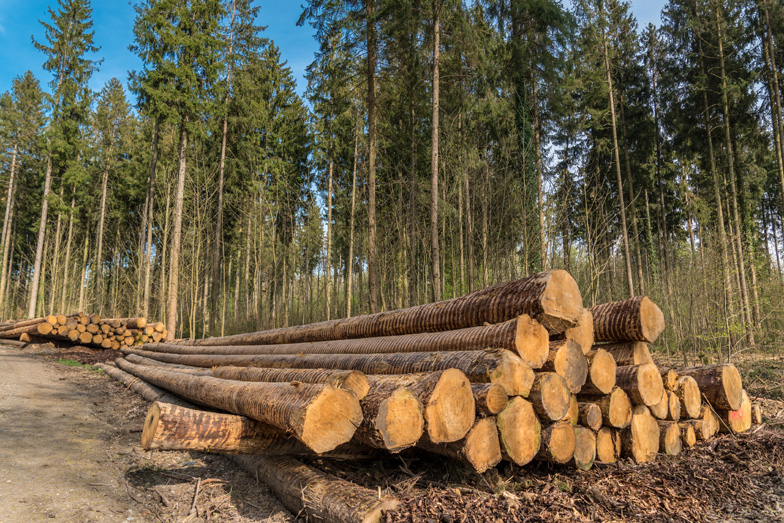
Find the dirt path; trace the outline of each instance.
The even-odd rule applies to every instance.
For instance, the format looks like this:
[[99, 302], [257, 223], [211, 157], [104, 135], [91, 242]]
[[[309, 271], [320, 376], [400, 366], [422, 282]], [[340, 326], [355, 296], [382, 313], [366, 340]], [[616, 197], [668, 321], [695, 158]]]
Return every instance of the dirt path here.
[[102, 374], [83, 367], [72, 368], [20, 349], [0, 346], [0, 523], [51, 521], [76, 522], [179, 521], [190, 512], [195, 478], [200, 477], [204, 485], [196, 505], [200, 516], [194, 520], [245, 522], [258, 521], [273, 523], [294, 521], [291, 515], [270, 495], [224, 457], [189, 453], [145, 453], [139, 449], [138, 440], [147, 404]]

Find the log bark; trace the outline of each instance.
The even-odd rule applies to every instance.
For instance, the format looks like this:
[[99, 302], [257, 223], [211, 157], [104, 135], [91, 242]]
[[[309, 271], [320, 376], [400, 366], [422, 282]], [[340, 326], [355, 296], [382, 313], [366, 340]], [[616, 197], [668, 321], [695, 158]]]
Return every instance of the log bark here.
[[679, 378], [676, 387], [675, 392], [680, 404], [680, 413], [686, 418], [696, 418], [700, 416], [702, 408], [702, 401], [699, 387], [695, 379], [690, 376], [684, 376]]
[[587, 354], [592, 348], [594, 344], [594, 337], [593, 316], [589, 309], [584, 309], [582, 314], [578, 318], [575, 326], [567, 329], [562, 333], [553, 335], [553, 340], [570, 340], [576, 342], [581, 348], [584, 354]]
[[605, 343], [594, 345], [593, 349], [603, 349], [612, 354], [618, 366], [639, 365], [654, 362], [650, 354], [648, 344], [640, 341], [622, 341], [618, 342]]
[[727, 410], [719, 410], [718, 413], [721, 420], [719, 430], [723, 433], [727, 433], [736, 434], [746, 432], [751, 428], [752, 422], [752, 405], [745, 390], [743, 389], [741, 405], [739, 409], [733, 411]]
[[575, 434], [575, 428], [568, 422], [559, 421], [542, 427], [541, 434], [541, 445], [535, 459], [539, 460], [562, 464], [567, 463], [574, 457], [576, 441]]
[[542, 372], [537, 373], [533, 383], [528, 397], [532, 404], [536, 412], [543, 420], [554, 421], [562, 420], [566, 416], [571, 403], [571, 395], [565, 380], [559, 375], [553, 372]]
[[187, 373], [206, 376], [213, 376], [212, 370], [198, 367], [191, 367], [183, 365], [165, 363], [133, 354], [130, 354], [124, 357], [129, 362], [140, 365], [144, 365], [156, 367], [160, 367], [165, 369]]
[[541, 369], [548, 372], [554, 372], [563, 377], [572, 393], [578, 393], [586, 382], [588, 371], [588, 364], [586, 358], [578, 344], [570, 340], [563, 340], [550, 342], [550, 349], [547, 360]]
[[254, 345], [308, 342], [446, 331], [503, 322], [527, 313], [549, 330], [561, 332], [575, 324], [583, 309], [581, 295], [575, 280], [564, 270], [553, 270], [533, 275], [527, 278], [486, 288], [458, 298], [397, 310], [294, 327], [289, 327], [247, 334], [209, 338], [189, 343], [197, 345]]
[[661, 401], [663, 390], [663, 383], [658, 369], [655, 364], [644, 364], [633, 366], [625, 366], [617, 368], [616, 377], [617, 386], [623, 389], [629, 396], [633, 403], [649, 406], [654, 405]]
[[235, 456], [235, 460], [239, 466], [258, 481], [264, 482], [289, 511], [295, 514], [305, 513], [314, 520], [326, 523], [379, 523], [385, 511], [393, 510], [399, 503], [393, 498], [381, 498], [377, 492], [337, 478], [308, 466], [291, 457], [283, 456]]
[[659, 428], [660, 432], [659, 443], [660, 452], [668, 455], [675, 456], [681, 453], [682, 449], [682, 442], [681, 429], [678, 423], [670, 421], [658, 421]]
[[369, 381], [372, 387], [390, 385], [409, 388], [421, 402], [425, 422], [426, 436], [429, 441], [436, 444], [453, 442], [462, 439], [474, 425], [476, 408], [473, 391], [467, 377], [456, 368], [428, 373], [385, 376], [370, 376]]
[[353, 393], [360, 400], [364, 399], [368, 393], [370, 387], [368, 379], [363, 372], [351, 370], [305, 369], [275, 369], [252, 367], [229, 367], [217, 367], [211, 370], [213, 376], [221, 379], [254, 382], [284, 382], [297, 381], [305, 383], [322, 384], [328, 384], [338, 389], [346, 390]]
[[642, 405], [638, 405], [633, 408], [632, 420], [630, 426], [622, 431], [622, 447], [624, 455], [632, 458], [638, 463], [652, 462], [659, 450], [660, 436], [660, 430], [657, 421], [651, 414], [647, 406]]
[[157, 386], [191, 401], [251, 418], [277, 427], [291, 433], [315, 452], [320, 453], [329, 451], [350, 440], [362, 420], [362, 410], [356, 397], [351, 393], [320, 384], [286, 383], [251, 383], [226, 380], [203, 376], [194, 376], [157, 368], [138, 365], [120, 359], [115, 362], [121, 369]]
[[597, 448], [597, 437], [594, 431], [586, 427], [578, 426], [574, 426], [575, 446], [573, 457], [574, 464], [579, 470], [586, 471], [591, 469], [596, 458]]
[[497, 417], [497, 423], [501, 445], [502, 454], [504, 458], [520, 466], [527, 464], [533, 459], [539, 450], [541, 437], [541, 426], [532, 404], [521, 397], [514, 397], [508, 403], [506, 407]]
[[588, 372], [586, 380], [580, 391], [583, 394], [609, 394], [616, 385], [616, 376], [617, 366], [614, 357], [608, 352], [603, 349], [593, 349], [586, 356], [588, 367]]
[[619, 431], [610, 427], [601, 427], [597, 433], [596, 454], [596, 460], [602, 463], [609, 464], [616, 463], [621, 455], [622, 445]]
[[597, 342], [608, 341], [642, 341], [650, 343], [654, 343], [665, 327], [664, 317], [662, 312], [657, 305], [646, 296], [638, 296], [621, 301], [601, 304], [590, 308], [594, 322], [594, 337]]
[[490, 384], [472, 384], [471, 386], [474, 396], [477, 413], [479, 416], [486, 417], [493, 416], [501, 412], [505, 407], [508, 402], [509, 397], [503, 387], [497, 384], [488, 383]]
[[442, 444], [437, 444], [427, 441], [420, 441], [417, 446], [430, 452], [469, 464], [477, 473], [482, 473], [498, 464], [502, 458], [500, 443], [495, 417], [488, 417], [477, 420], [464, 439], [455, 442]]
[[594, 403], [601, 409], [603, 423], [608, 426], [620, 429], [625, 428], [631, 423], [632, 415], [632, 404], [627, 394], [617, 386], [609, 395], [596, 396], [586, 395], [578, 395], [578, 402]]
[[584, 426], [589, 428], [594, 431], [598, 431], [602, 426], [602, 413], [600, 408], [597, 404], [586, 402], [579, 402], [578, 405], [579, 419], [579, 423]]
[[[143, 427], [141, 441], [142, 449], [149, 450], [192, 451], [215, 453], [316, 456], [314, 452], [302, 443], [279, 429], [243, 416], [194, 409], [157, 401], [149, 408]], [[342, 445], [335, 451], [325, 454], [330, 457], [359, 457], [378, 456], [375, 451], [349, 443]]]
[[184, 355], [155, 353], [129, 349], [122, 351], [126, 354], [135, 354], [166, 362], [202, 367], [238, 366], [295, 369], [310, 368], [356, 370], [369, 374], [403, 374], [419, 372], [429, 372], [454, 368], [464, 373], [472, 383], [497, 383], [503, 386], [509, 396], [519, 395], [527, 397], [534, 377], [534, 371], [512, 352], [503, 350], [375, 354], [341, 355], [258, 355], [252, 356], [212, 355]]
[[736, 410], [740, 408], [742, 397], [742, 383], [740, 375], [735, 366], [731, 364], [720, 364], [676, 369], [681, 376], [690, 376], [695, 379], [701, 392], [715, 409]]
[[159, 343], [147, 344], [144, 348], [149, 351], [173, 354], [226, 355], [304, 354], [376, 354], [481, 350], [489, 348], [506, 349], [516, 353], [532, 368], [540, 368], [546, 360], [549, 351], [548, 332], [540, 324], [525, 314], [519, 317], [502, 323], [440, 332], [366, 338], [331, 340], [327, 341], [284, 344], [203, 346], [172, 343]]

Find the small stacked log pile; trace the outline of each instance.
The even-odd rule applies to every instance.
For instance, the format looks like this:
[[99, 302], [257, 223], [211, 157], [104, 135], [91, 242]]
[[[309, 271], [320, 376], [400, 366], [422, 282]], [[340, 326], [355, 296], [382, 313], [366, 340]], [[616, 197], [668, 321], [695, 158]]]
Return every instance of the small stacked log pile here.
[[98, 348], [118, 350], [123, 347], [130, 347], [147, 343], [159, 342], [165, 339], [167, 332], [163, 323], [148, 323], [145, 317], [119, 318], [102, 318], [98, 315], [81, 313], [69, 315], [51, 315], [44, 317], [0, 324], [0, 339], [17, 339], [23, 342], [56, 341]]
[[[264, 480], [290, 509], [307, 511], [326, 521], [374, 521], [391, 502], [355, 486], [338, 486], [337, 480], [298, 462], [295, 457], [371, 458], [405, 451], [439, 455], [465, 463], [480, 474], [504, 460], [521, 466], [536, 460], [571, 465], [586, 471], [596, 462], [613, 463], [625, 455], [639, 462], [651, 461], [659, 452], [673, 455], [721, 431], [740, 432], [749, 429], [753, 411], [734, 365], [716, 365], [679, 369], [660, 368], [652, 360], [648, 346], [665, 330], [662, 312], [648, 297], [639, 297], [584, 309], [578, 285], [566, 271], [553, 270], [481, 290], [455, 299], [400, 310], [246, 334], [169, 343], [150, 343], [138, 348], [120, 347], [123, 356], [105, 370], [155, 403], [149, 411], [141, 436], [144, 449], [193, 450], [241, 455], [240, 464]], [[303, 491], [321, 492], [324, 498], [304, 500]]]

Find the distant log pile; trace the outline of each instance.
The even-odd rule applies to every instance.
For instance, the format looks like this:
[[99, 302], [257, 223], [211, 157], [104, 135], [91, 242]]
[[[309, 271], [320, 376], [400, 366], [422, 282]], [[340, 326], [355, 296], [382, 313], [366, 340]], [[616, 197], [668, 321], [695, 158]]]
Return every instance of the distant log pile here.
[[[171, 343], [150, 343], [135, 349], [126, 344], [111, 373], [116, 379], [145, 384], [144, 397], [158, 399], [149, 412], [141, 434], [144, 449], [183, 450], [253, 455], [240, 461], [288, 504], [327, 521], [375, 521], [392, 502], [297, 462], [292, 456], [370, 458], [385, 454], [417, 451], [459, 461], [481, 473], [505, 460], [521, 466], [536, 460], [590, 469], [594, 462], [612, 463], [626, 456], [639, 463], [653, 460], [659, 452], [674, 455], [721, 432], [742, 433], [761, 417], [743, 389], [739, 372], [730, 364], [674, 369], [659, 368], [648, 350], [665, 328], [662, 311], [646, 296], [584, 308], [578, 286], [566, 271], [553, 270], [481, 290], [456, 299], [399, 310], [254, 333]], [[299, 493], [305, 489], [323, 492], [326, 498], [303, 505]], [[176, 406], [165, 400], [176, 396]]]
[[23, 342], [55, 341], [97, 348], [117, 350], [147, 343], [159, 342], [166, 339], [167, 332], [164, 323], [148, 323], [145, 317], [119, 318], [102, 318], [98, 315], [80, 313], [68, 315], [55, 315], [0, 324], [0, 338], [19, 340]]

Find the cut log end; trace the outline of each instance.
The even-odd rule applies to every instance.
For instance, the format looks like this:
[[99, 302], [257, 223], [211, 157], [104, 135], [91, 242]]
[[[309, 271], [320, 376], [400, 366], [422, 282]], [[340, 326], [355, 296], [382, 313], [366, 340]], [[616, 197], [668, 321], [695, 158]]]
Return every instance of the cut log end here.
[[640, 311], [641, 329], [643, 338], [650, 343], [653, 343], [665, 329], [665, 323], [664, 316], [660, 308], [651, 300], [645, 296], [640, 303]]
[[422, 411], [422, 405], [417, 396], [404, 386], [394, 390], [388, 397], [383, 400], [378, 409], [378, 413], [372, 422], [383, 438], [383, 447], [392, 452], [397, 452], [403, 449], [415, 445], [424, 432], [425, 423]]
[[155, 401], [148, 411], [143, 426], [141, 441], [142, 448], [149, 451], [152, 447], [152, 443], [156, 434], [161, 414], [161, 409], [159, 403]]
[[518, 317], [516, 324], [515, 347], [517, 353], [522, 360], [533, 369], [538, 369], [542, 367], [547, 359], [549, 348], [549, 334], [546, 328], [537, 321], [526, 314], [524, 314]]
[[573, 460], [576, 467], [580, 470], [585, 471], [590, 470], [596, 458], [597, 444], [597, 439], [596, 435], [591, 429], [581, 426], [574, 427], [575, 445], [573, 456]]
[[663, 392], [663, 382], [658, 368], [654, 363], [634, 366], [618, 367], [616, 374], [617, 383], [629, 396], [635, 404], [643, 404], [647, 406], [655, 405], [661, 401]]
[[352, 392], [360, 400], [366, 397], [370, 388], [368, 380], [365, 374], [359, 371], [354, 370], [343, 374], [337, 377], [333, 386]]
[[530, 462], [536, 455], [540, 448], [541, 436], [541, 426], [532, 404], [521, 397], [516, 397], [509, 401], [504, 410], [497, 416], [497, 422], [502, 451], [505, 457], [516, 464], [522, 466]]
[[554, 372], [563, 377], [572, 393], [576, 393], [580, 392], [587, 379], [588, 373], [588, 362], [579, 345], [573, 341], [569, 340], [561, 340], [550, 343], [550, 350], [547, 361], [543, 367], [544, 370]]
[[659, 450], [660, 436], [660, 430], [657, 421], [650, 413], [648, 407], [641, 405], [637, 405], [634, 409], [630, 426], [622, 432], [624, 454], [632, 458], [638, 463], [642, 463], [652, 461], [655, 457]]
[[550, 274], [546, 285], [540, 297], [542, 311], [536, 319], [546, 328], [550, 331], [560, 333], [576, 325], [578, 319], [583, 310], [583, 302], [579, 287], [573, 277], [566, 270], [552, 270]]
[[529, 365], [525, 364], [519, 357], [510, 351], [499, 351], [500, 361], [492, 371], [489, 377], [490, 383], [497, 383], [503, 387], [509, 396], [521, 396], [526, 397], [529, 395], [534, 379], [534, 372]]
[[747, 431], [751, 428], [752, 422], [752, 405], [745, 390], [743, 389], [741, 405], [739, 409], [732, 411], [719, 411], [721, 419], [720, 428], [721, 433], [742, 433]]
[[681, 406], [680, 400], [675, 392], [667, 391], [668, 403], [668, 411], [666, 419], [670, 421], [674, 421], [676, 422], [680, 420], [682, 411]]
[[504, 409], [509, 399], [509, 397], [504, 388], [498, 384], [490, 383], [488, 384], [472, 384], [471, 387], [474, 395], [477, 412], [484, 416], [489, 416], [498, 414]]
[[543, 372], [536, 375], [529, 397], [536, 411], [543, 419], [556, 421], [562, 419], [566, 416], [571, 403], [571, 395], [568, 387], [563, 377], [553, 372]]
[[484, 418], [477, 421], [465, 437], [463, 448], [465, 458], [477, 472], [482, 473], [498, 464], [502, 458], [500, 442], [495, 418]]
[[680, 454], [682, 450], [682, 441], [681, 430], [677, 422], [665, 421], [659, 421], [660, 437], [659, 442], [660, 452], [665, 454], [674, 456]]
[[579, 423], [579, 407], [578, 402], [576, 396], [572, 395], [567, 413], [561, 420], [569, 422], [573, 427]]
[[443, 443], [456, 441], [464, 437], [471, 428], [475, 419], [475, 402], [470, 383], [464, 373], [455, 369], [449, 369], [442, 372], [430, 395], [424, 407], [424, 417], [426, 422], [428, 438], [434, 443]]
[[601, 409], [597, 404], [588, 402], [581, 402], [578, 404], [580, 424], [581, 424], [595, 431], [599, 431], [602, 426], [602, 414]]
[[690, 376], [684, 376], [678, 379], [676, 390], [676, 394], [680, 404], [680, 410], [682, 415], [687, 418], [697, 418], [700, 416], [702, 403], [701, 394], [698, 384], [694, 378]]
[[620, 456], [621, 452], [621, 439], [617, 430], [609, 427], [603, 427], [597, 432], [596, 447], [596, 458], [599, 462], [607, 464], [616, 463]]
[[594, 338], [593, 315], [589, 309], [584, 309], [582, 314], [579, 317], [575, 326], [566, 330], [563, 335], [565, 339], [571, 340], [577, 343], [581, 348], [584, 354], [588, 354], [592, 349], [594, 342]]
[[695, 379], [701, 392], [715, 409], [730, 410], [736, 410], [740, 408], [742, 397], [742, 380], [737, 368], [731, 364], [721, 364], [679, 369], [679, 373], [683, 376], [690, 376]]
[[616, 382], [616, 374], [617, 366], [614, 358], [612, 354], [602, 349], [597, 349], [589, 352], [587, 358], [589, 365], [589, 370], [587, 379], [584, 388], [584, 392], [599, 394], [609, 394], [615, 386]]
[[300, 434], [300, 440], [317, 453], [321, 453], [329, 451], [341, 444], [349, 441], [362, 421], [362, 412], [356, 396], [346, 391], [327, 386], [312, 402], [305, 411]]
[[686, 447], [686, 448], [690, 448], [697, 444], [697, 437], [693, 426], [688, 423], [681, 422], [678, 424], [680, 430], [682, 445]]
[[575, 434], [575, 428], [568, 422], [561, 421], [552, 424], [542, 429], [541, 445], [536, 458], [546, 461], [563, 464], [569, 462], [574, 457], [576, 441]]

